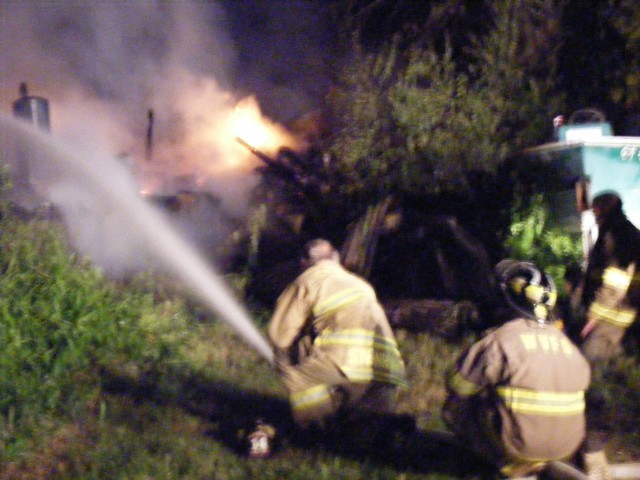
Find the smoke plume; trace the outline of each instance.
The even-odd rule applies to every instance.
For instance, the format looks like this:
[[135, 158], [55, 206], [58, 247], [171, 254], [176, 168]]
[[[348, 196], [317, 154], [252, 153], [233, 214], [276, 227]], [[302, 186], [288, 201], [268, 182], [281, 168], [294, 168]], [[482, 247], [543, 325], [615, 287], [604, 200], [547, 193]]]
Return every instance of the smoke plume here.
[[[258, 63], [254, 54], [249, 56], [252, 66], [243, 82], [237, 82], [242, 67], [238, 57], [239, 47], [232, 37], [232, 23], [227, 13], [241, 14], [237, 2], [192, 1], [166, 2], [160, 0], [63, 2], [7, 0], [0, 3], [0, 102], [1, 112], [10, 112], [21, 82], [27, 82], [29, 95], [47, 98], [50, 106], [51, 134], [80, 152], [98, 151], [95, 162], [105, 155], [119, 158], [131, 171], [140, 190], [163, 194], [173, 193], [182, 189], [207, 191], [220, 199], [226, 215], [241, 216], [246, 211], [248, 193], [256, 181], [254, 168], [260, 162], [234, 140], [239, 135], [257, 148], [271, 154], [279, 146], [295, 146], [295, 141], [282, 126], [261, 114], [257, 97], [246, 89], [256, 88], [256, 95], [266, 93], [254, 79], [261, 78], [265, 87], [273, 75], [255, 70], [276, 59], [273, 53]], [[138, 249], [115, 241], [105, 244], [105, 238], [115, 239], [119, 224], [104, 205], [95, 210], [91, 191], [73, 187], [74, 181], [72, 176], [63, 189], [50, 190], [58, 205], [64, 205], [78, 244], [93, 244], [91, 256], [128, 259]], [[220, 215], [196, 218], [179, 218], [180, 227], [195, 237], [206, 237], [210, 243], [226, 234]], [[287, 96], [302, 109], [308, 104], [300, 93], [294, 95], [281, 81], [275, 91]], [[286, 47], [280, 46], [275, 56], [284, 56]], [[107, 255], [99, 254], [102, 247], [110, 249]], [[258, 47], [254, 40], [248, 47]], [[98, 218], [96, 211], [106, 212]]]
[[[163, 2], [159, 0], [61, 2], [8, 0], [1, 4], [0, 53], [2, 111], [9, 112], [21, 82], [28, 83], [29, 94], [47, 98], [50, 102], [52, 133], [73, 145], [93, 144], [130, 162], [143, 178], [141, 188], [157, 190], [174, 188], [173, 179], [190, 177], [188, 188], [196, 188], [202, 184], [222, 197], [227, 208], [238, 213], [245, 207], [245, 194], [252, 184], [251, 171], [257, 161], [233, 141], [241, 133], [229, 130], [240, 99], [234, 92], [230, 77], [235, 70], [238, 49], [227, 30], [229, 20], [221, 3], [183, 0], [179, 2]], [[149, 110], [153, 112], [153, 157], [144, 162]], [[291, 143], [283, 129], [274, 124], [266, 126], [274, 130], [278, 143]], [[259, 120], [269, 125], [268, 120], [261, 116], [257, 102], [253, 99]], [[253, 145], [268, 150], [279, 145]], [[210, 181], [223, 176], [222, 182]]]

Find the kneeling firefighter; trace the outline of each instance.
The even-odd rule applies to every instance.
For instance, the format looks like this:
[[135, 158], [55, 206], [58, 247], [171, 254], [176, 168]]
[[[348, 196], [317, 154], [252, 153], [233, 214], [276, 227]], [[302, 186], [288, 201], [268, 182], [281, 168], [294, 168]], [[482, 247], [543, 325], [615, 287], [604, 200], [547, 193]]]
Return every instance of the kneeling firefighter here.
[[505, 305], [496, 312], [500, 326], [488, 332], [460, 356], [447, 379], [448, 396], [442, 414], [449, 428], [471, 448], [498, 467], [502, 474], [509, 477], [525, 475], [542, 469], [547, 462], [570, 458], [578, 451], [585, 438], [585, 392], [590, 382], [590, 367], [578, 348], [553, 323], [552, 310], [556, 300], [556, 290], [552, 280], [531, 263], [504, 259], [494, 268]]
[[343, 426], [351, 416], [366, 413], [386, 414], [393, 411], [398, 387], [406, 386], [405, 368], [394, 335], [373, 288], [364, 280], [348, 271], [340, 265], [339, 254], [327, 240], [317, 239], [306, 244], [303, 252], [302, 265], [305, 269], [295, 281], [286, 288], [279, 298], [268, 328], [268, 337], [273, 347], [277, 374], [288, 392], [293, 419], [299, 427], [319, 426], [323, 428], [337, 416]]

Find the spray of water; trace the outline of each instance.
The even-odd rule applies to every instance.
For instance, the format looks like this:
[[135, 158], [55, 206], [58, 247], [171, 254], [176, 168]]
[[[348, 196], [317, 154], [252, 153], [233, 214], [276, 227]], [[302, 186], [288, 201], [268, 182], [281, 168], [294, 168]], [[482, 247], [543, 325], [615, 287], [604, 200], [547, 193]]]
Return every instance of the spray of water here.
[[[6, 163], [29, 161], [29, 175], [50, 201], [60, 209], [76, 246], [89, 252], [90, 257], [107, 264], [111, 260], [135, 262], [147, 257], [174, 274], [244, 339], [249, 345], [271, 363], [272, 352], [267, 342], [256, 328], [244, 308], [236, 300], [217, 272], [185, 241], [174, 231], [161, 213], [141, 198], [127, 169], [114, 158], [99, 152], [90, 152], [89, 148], [72, 148], [48, 134], [4, 114], [0, 114], [0, 160]], [[90, 249], [97, 244], [110, 247], [106, 255], [102, 249]]]

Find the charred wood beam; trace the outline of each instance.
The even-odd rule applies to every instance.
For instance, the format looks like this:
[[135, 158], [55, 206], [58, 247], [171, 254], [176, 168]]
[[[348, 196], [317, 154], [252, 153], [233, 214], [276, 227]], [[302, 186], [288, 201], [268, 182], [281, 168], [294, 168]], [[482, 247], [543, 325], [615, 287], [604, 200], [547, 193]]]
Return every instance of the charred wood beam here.
[[279, 167], [281, 166], [273, 159], [259, 150], [252, 146], [240, 137], [236, 137], [236, 141], [246, 148], [254, 155], [260, 159], [265, 163], [270, 166], [274, 166]]
[[320, 199], [323, 191], [323, 184], [313, 171], [303, 168], [303, 164], [295, 154], [287, 149], [285, 150], [286, 154], [280, 155], [275, 159], [265, 154], [249, 144], [240, 137], [236, 137], [236, 141], [245, 147], [254, 155], [264, 162], [265, 166], [256, 169], [264, 175], [271, 175], [283, 181], [286, 185], [290, 185], [293, 189], [298, 191], [310, 200], [315, 201]]
[[376, 251], [378, 240], [384, 225], [385, 216], [393, 200], [392, 196], [388, 196], [376, 205], [369, 207], [365, 213], [355, 224], [350, 227], [349, 233], [345, 241], [341, 250], [342, 261], [346, 268], [366, 278], [370, 276]]
[[152, 160], [153, 148], [153, 139], [154, 117], [153, 109], [149, 109], [147, 113], [147, 118], [148, 120], [146, 136], [145, 153], [145, 158], [148, 162]]

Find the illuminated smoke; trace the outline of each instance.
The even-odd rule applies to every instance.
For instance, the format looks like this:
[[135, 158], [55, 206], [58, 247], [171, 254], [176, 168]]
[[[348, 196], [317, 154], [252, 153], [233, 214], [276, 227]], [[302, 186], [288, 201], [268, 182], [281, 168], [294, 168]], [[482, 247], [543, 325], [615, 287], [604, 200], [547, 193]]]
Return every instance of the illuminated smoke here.
[[[0, 114], [0, 158], [7, 158], [13, 152], [20, 151], [21, 147], [8, 149], [8, 145], [15, 143], [25, 148], [35, 170], [34, 175], [42, 177], [42, 186], [53, 203], [60, 208], [77, 246], [102, 258], [93, 257], [101, 264], [113, 266], [114, 262], [144, 262], [161, 268], [176, 276], [229, 325], [250, 345], [268, 361], [272, 361], [271, 348], [256, 328], [244, 308], [239, 304], [215, 270], [171, 228], [162, 214], [142, 199], [123, 166], [113, 158], [97, 150], [72, 148], [49, 135], [4, 114]], [[79, 223], [70, 217], [82, 217], [89, 221], [91, 227], [76, 232]], [[113, 252], [116, 256], [110, 261], [103, 257]], [[132, 267], [123, 263], [122, 267]]]
[[[126, 160], [145, 179], [140, 187], [166, 191], [177, 188], [173, 179], [191, 177], [189, 188], [204, 187], [221, 198], [225, 207], [237, 215], [243, 211], [248, 190], [255, 184], [251, 174], [258, 161], [234, 141], [236, 136], [250, 136], [256, 127], [267, 129], [269, 142], [260, 144], [248, 139], [256, 147], [268, 152], [281, 145], [294, 145], [284, 129], [262, 117], [255, 98], [238, 98], [233, 94], [228, 75], [236, 60], [236, 47], [224, 28], [228, 20], [218, 3], [194, 1], [164, 2], [158, 0], [65, 2], [5, 0], [0, 6], [0, 69], [3, 73], [0, 88], [2, 111], [9, 112], [21, 81], [27, 82], [31, 93], [48, 99], [51, 106], [52, 133], [73, 145], [83, 146], [89, 143]], [[154, 111], [153, 157], [145, 162], [145, 141], [147, 126], [147, 111]], [[239, 113], [252, 120], [254, 125], [241, 132], [232, 127], [238, 123]]]

